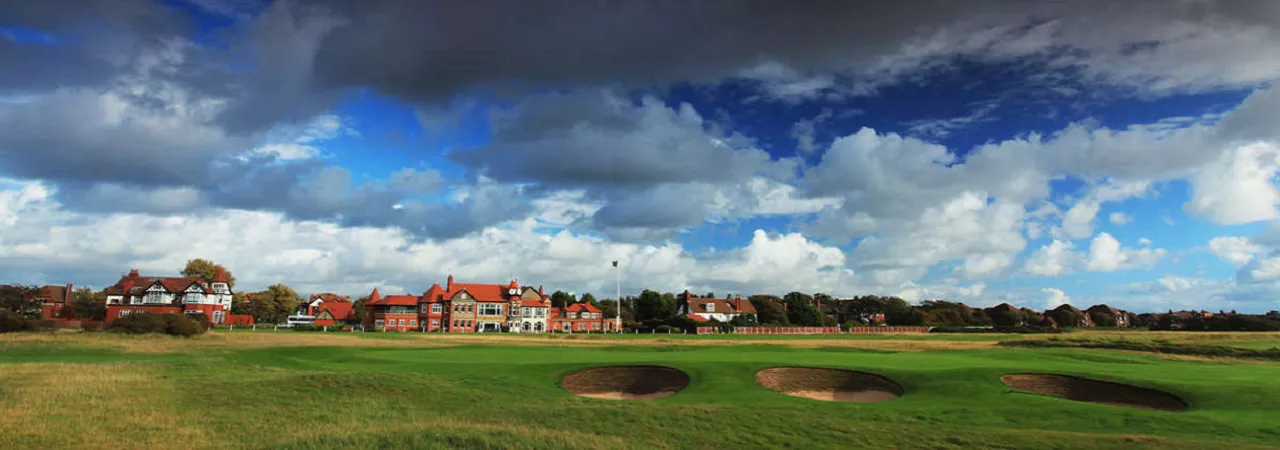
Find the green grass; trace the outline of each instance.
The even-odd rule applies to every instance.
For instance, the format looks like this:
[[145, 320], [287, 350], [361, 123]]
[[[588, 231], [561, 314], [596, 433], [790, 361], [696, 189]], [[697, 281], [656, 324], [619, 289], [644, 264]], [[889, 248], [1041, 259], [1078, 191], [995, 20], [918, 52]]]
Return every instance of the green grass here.
[[[836, 347], [652, 345], [620, 338], [614, 346], [468, 344], [427, 348], [360, 346], [398, 337], [356, 333], [348, 338], [354, 346], [316, 347], [201, 348], [199, 338], [181, 353], [133, 353], [102, 345], [89, 335], [46, 341], [0, 341], [0, 448], [130, 447], [205, 448], [842, 448], [1243, 448], [1273, 446], [1280, 436], [1280, 363], [1168, 360], [1154, 354], [1071, 348], [991, 348], [978, 350], [898, 351]], [[900, 383], [907, 393], [897, 401], [874, 404], [829, 403], [790, 397], [767, 390], [754, 383], [754, 372], [777, 364], [843, 367], [880, 373]], [[999, 382], [1000, 375], [1021, 372], [1056, 372], [1124, 382], [1171, 391], [1192, 404], [1186, 413], [1138, 410], [1069, 401], [1016, 392]], [[690, 387], [674, 397], [648, 402], [623, 402], [577, 398], [558, 388], [557, 379], [571, 370], [605, 364], [663, 364], [682, 369], [691, 375]], [[162, 349], [189, 341], [156, 340]]]

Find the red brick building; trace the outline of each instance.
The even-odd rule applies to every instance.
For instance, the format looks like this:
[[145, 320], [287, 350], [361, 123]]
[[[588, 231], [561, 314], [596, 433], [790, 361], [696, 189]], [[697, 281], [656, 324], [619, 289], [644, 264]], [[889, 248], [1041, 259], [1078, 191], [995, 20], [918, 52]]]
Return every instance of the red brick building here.
[[588, 303], [575, 303], [562, 308], [551, 308], [549, 321], [551, 330], [559, 332], [579, 332], [583, 333], [590, 332], [594, 333], [612, 331], [614, 327], [614, 321], [605, 319], [601, 310]]
[[[444, 285], [434, 284], [420, 296], [402, 295], [383, 297], [375, 290], [366, 304], [365, 325], [393, 331], [493, 332], [522, 329], [526, 321], [530, 321], [530, 331], [549, 328], [544, 321], [548, 319], [544, 304], [548, 301], [541, 288], [521, 287], [515, 279], [505, 284], [457, 283], [451, 274]], [[540, 320], [544, 322], [542, 326], [535, 324]]]
[[105, 290], [107, 297], [107, 311], [105, 322], [109, 324], [114, 320], [129, 314], [143, 312], [203, 315], [214, 325], [228, 323], [230, 314], [232, 293], [226, 272], [220, 267], [211, 281], [193, 277], [157, 277], [140, 275], [137, 269], [132, 270], [115, 284]]
[[40, 288], [35, 300], [40, 301], [41, 309], [41, 318], [45, 320], [49, 320], [57, 318], [69, 318], [72, 314], [72, 307], [74, 300], [74, 288], [72, 284], [67, 284], [62, 286], [56, 285], [47, 285]]

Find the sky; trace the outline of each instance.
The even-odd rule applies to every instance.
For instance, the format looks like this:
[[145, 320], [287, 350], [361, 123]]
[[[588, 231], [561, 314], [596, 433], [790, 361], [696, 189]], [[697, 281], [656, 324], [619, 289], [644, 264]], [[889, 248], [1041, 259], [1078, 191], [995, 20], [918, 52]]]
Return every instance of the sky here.
[[50, 0], [0, 3], [0, 203], [0, 282], [106, 287], [131, 269], [172, 276], [191, 258], [213, 259], [234, 273], [243, 292], [284, 282], [302, 293], [420, 293], [449, 275], [466, 282], [507, 282], [612, 298], [617, 278], [625, 295], [647, 289], [742, 294], [896, 295], [911, 301], [944, 299], [985, 306], [1006, 302], [1036, 308], [1104, 303], [1138, 312], [1188, 308], [1261, 312], [1280, 308], [1280, 109], [1280, 3], [1262, 0], [1059, 1], [731, 2], [300, 0]]

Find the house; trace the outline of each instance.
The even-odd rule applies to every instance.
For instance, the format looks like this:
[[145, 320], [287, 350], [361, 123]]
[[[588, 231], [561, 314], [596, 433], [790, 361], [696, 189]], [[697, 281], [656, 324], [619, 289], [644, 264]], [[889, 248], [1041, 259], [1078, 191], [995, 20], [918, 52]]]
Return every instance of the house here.
[[[1093, 325], [1090, 315], [1086, 314], [1072, 305], [1068, 304], [1063, 304], [1046, 313], [1045, 315], [1053, 317], [1055, 322], [1059, 325], [1065, 327], [1092, 327]], [[1076, 318], [1074, 323], [1066, 323], [1068, 314]]]
[[606, 332], [614, 330], [614, 321], [604, 319], [602, 310], [588, 303], [576, 303], [560, 308], [551, 308], [549, 312], [549, 326], [551, 330], [563, 332]]
[[226, 323], [231, 309], [232, 293], [225, 270], [219, 267], [212, 280], [206, 280], [196, 277], [157, 277], [140, 275], [138, 270], [134, 269], [124, 276], [115, 284], [106, 289], [107, 303], [106, 323], [129, 314], [143, 312], [203, 315], [214, 325]]
[[313, 308], [314, 317], [313, 324], [317, 326], [326, 326], [348, 324], [353, 324], [357, 322], [355, 312], [353, 305], [350, 301], [330, 301], [328, 302], [323, 302]]
[[732, 298], [718, 299], [696, 297], [686, 290], [682, 293], [680, 305], [680, 314], [697, 316], [709, 320], [724, 322], [729, 322], [736, 318], [745, 317], [754, 322], [756, 318], [756, 310], [750, 301], [742, 299], [740, 295]]
[[299, 313], [310, 316], [317, 316], [320, 312], [320, 306], [326, 303], [346, 303], [350, 304], [350, 297], [331, 293], [321, 293], [311, 295], [306, 303], [300, 309]]
[[48, 285], [41, 287], [36, 295], [35, 299], [40, 302], [41, 314], [41, 318], [47, 320], [70, 315], [75, 297], [73, 284], [68, 284], [64, 285]]
[[1025, 311], [1019, 309], [1008, 303], [1002, 303], [994, 307], [987, 308], [983, 311], [990, 317], [995, 325], [1000, 326], [1012, 326], [1017, 327], [1026, 326], [1029, 318], [1025, 315]]
[[[549, 330], [549, 300], [543, 293], [542, 288], [521, 287], [516, 280], [503, 284], [458, 283], [449, 275], [444, 286], [434, 284], [420, 296], [371, 296], [366, 305], [365, 325], [396, 331], [494, 332], [516, 329], [523, 331], [527, 322], [529, 332]], [[402, 307], [413, 305], [412, 318]]]
[[1098, 305], [1093, 305], [1085, 310], [1092, 319], [1096, 314], [1104, 313], [1114, 317], [1115, 322], [1114, 327], [1127, 327], [1131, 326], [1129, 314], [1125, 312], [1104, 304], [1100, 304]]
[[391, 331], [412, 331], [419, 330], [418, 315], [417, 311], [420, 297], [413, 295], [395, 295], [381, 296], [377, 288], [375, 288], [366, 303], [366, 311], [365, 324], [376, 328]]

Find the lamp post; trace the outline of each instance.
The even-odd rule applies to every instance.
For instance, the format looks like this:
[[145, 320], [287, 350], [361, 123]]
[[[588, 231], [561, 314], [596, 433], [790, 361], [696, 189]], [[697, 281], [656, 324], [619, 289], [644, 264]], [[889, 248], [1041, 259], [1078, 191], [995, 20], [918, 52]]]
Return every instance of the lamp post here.
[[615, 320], [615, 331], [621, 333], [621, 315], [622, 307], [620, 291], [620, 269], [618, 265], [618, 261], [614, 259], [613, 266], [615, 268], [616, 282], [616, 294], [615, 299], [616, 303]]

